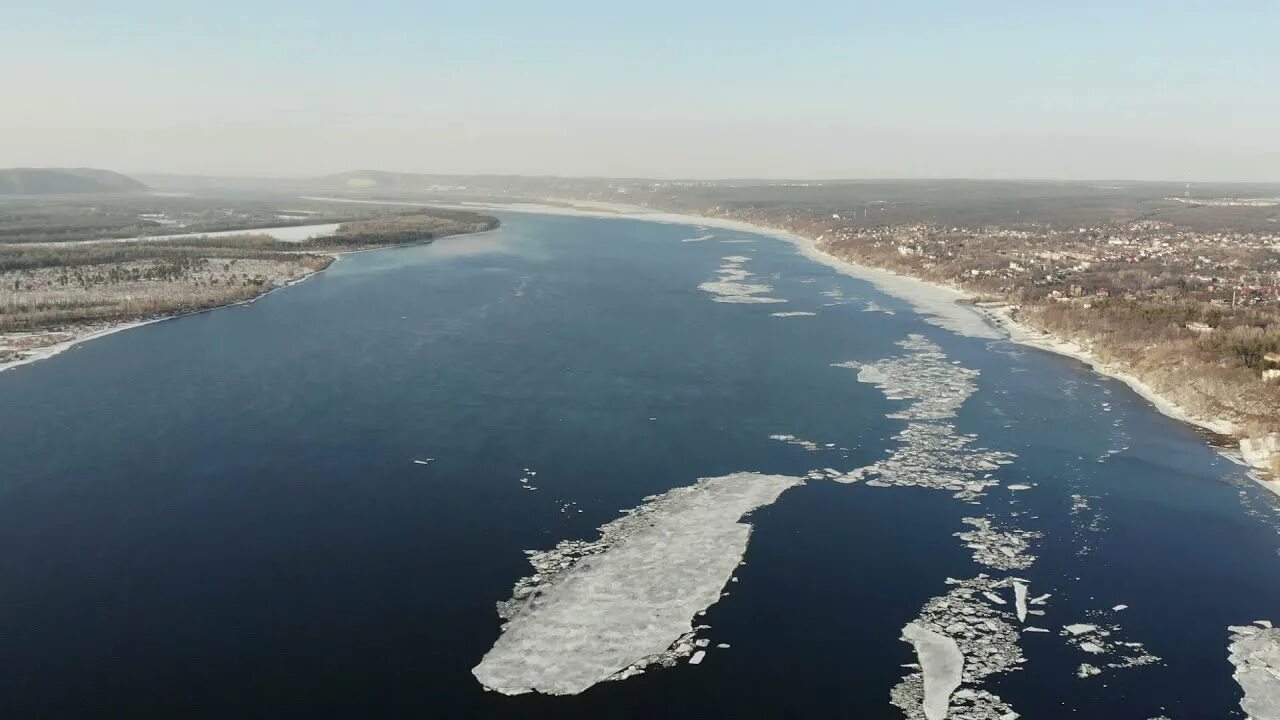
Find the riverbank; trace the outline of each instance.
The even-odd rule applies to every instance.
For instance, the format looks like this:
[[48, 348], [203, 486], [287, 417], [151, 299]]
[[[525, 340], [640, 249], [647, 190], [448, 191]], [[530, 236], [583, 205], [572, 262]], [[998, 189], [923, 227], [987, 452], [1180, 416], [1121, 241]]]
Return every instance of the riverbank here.
[[232, 230], [205, 232], [195, 232], [123, 238], [110, 238], [56, 242], [34, 242], [12, 243], [11, 247], [34, 247], [67, 248], [91, 245], [118, 244], [142, 242], [161, 242], [177, 240], [215, 240], [219, 238], [233, 238], [251, 234], [265, 236], [277, 241], [302, 244], [309, 240], [331, 237], [339, 231], [342, 223], [325, 223], [321, 224], [275, 226], [241, 230]]
[[[47, 331], [38, 331], [7, 333], [0, 334], [0, 352], [23, 352], [20, 356], [9, 359], [0, 358], [0, 372], [52, 358], [84, 343], [117, 333], [160, 322], [237, 306], [248, 305], [273, 292], [291, 287], [319, 274], [338, 260], [343, 253], [334, 253], [326, 267], [318, 269], [304, 269], [301, 275], [249, 297], [205, 308], [137, 319], [77, 324], [73, 324]], [[30, 341], [29, 349], [23, 345]]]

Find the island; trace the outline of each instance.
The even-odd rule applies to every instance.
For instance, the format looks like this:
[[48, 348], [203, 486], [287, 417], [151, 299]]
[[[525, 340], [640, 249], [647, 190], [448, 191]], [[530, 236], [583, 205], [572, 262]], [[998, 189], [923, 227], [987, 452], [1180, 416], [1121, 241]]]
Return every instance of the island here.
[[[308, 225], [302, 229], [319, 228], [318, 232], [286, 241], [278, 228], [227, 233], [120, 239], [112, 237], [84, 240], [85, 228], [73, 220], [70, 227], [51, 225], [43, 237], [82, 238], [60, 242], [0, 242], [0, 370], [52, 356], [79, 342], [155, 320], [251, 300], [275, 289], [295, 284], [328, 267], [342, 253], [426, 242], [452, 235], [483, 232], [498, 227], [497, 218], [472, 212], [425, 209], [387, 209], [363, 219], [327, 225]], [[9, 216], [0, 215], [0, 238], [20, 223], [9, 219], [22, 216], [12, 210]], [[280, 226], [293, 231], [297, 223]]]

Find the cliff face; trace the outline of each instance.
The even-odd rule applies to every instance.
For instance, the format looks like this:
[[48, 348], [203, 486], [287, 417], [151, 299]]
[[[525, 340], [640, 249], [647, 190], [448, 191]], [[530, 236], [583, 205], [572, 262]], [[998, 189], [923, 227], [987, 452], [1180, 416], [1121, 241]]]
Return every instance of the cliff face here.
[[1280, 433], [1272, 433], [1259, 437], [1242, 439], [1240, 443], [1241, 454], [1247, 463], [1256, 468], [1266, 470], [1274, 475], [1280, 475]]

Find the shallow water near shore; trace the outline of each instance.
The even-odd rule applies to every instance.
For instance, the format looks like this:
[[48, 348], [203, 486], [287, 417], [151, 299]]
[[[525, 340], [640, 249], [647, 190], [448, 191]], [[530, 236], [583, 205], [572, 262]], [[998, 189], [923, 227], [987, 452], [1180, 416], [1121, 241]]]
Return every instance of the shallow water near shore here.
[[[1280, 618], [1277, 500], [1203, 442], [1194, 430], [1159, 414], [1120, 382], [1094, 375], [1075, 361], [1001, 341], [955, 335], [914, 314], [911, 305], [803, 257], [788, 243], [744, 232], [639, 221], [507, 214], [499, 232], [345, 257], [318, 277], [257, 302], [125, 331], [0, 375], [0, 562], [6, 570], [0, 704], [9, 716], [512, 717], [904, 716], [888, 700], [917, 656], [898, 635], [952, 579], [1017, 576], [1046, 600], [1026, 623], [1052, 632], [1020, 632], [1021, 668], [963, 686], [993, 692], [1025, 718], [1243, 717], [1227, 654], [1228, 626]], [[957, 367], [977, 371], [976, 389], [946, 422], [984, 448], [1017, 455], [973, 503], [936, 489], [808, 479], [746, 517], [754, 529], [736, 580], [695, 624], [708, 624], [706, 659], [598, 684], [575, 696], [503, 695], [485, 690], [470, 672], [500, 638], [497, 604], [531, 571], [525, 552], [598, 537], [597, 529], [655, 494], [743, 471], [800, 477], [822, 467], [852, 472], [899, 449], [903, 405], [847, 367], [911, 355], [898, 343], [919, 334]], [[961, 539], [966, 517], [991, 517], [1007, 528], [1044, 534], [1030, 549], [1035, 564], [1009, 573], [978, 564]], [[1111, 627], [1110, 640], [1136, 643], [1160, 661], [1110, 669], [1137, 650], [1094, 655], [1059, 633], [1068, 624]], [[1099, 676], [1077, 677], [1085, 662], [1103, 668]]]

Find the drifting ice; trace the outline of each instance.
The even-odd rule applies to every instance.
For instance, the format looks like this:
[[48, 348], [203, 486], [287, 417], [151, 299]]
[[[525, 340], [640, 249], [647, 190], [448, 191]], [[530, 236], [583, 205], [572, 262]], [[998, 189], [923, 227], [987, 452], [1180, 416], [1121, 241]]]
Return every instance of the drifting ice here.
[[803, 482], [802, 478], [745, 472], [702, 480], [648, 499], [644, 504], [600, 529], [601, 537], [596, 542], [564, 541], [552, 550], [530, 554], [530, 561], [537, 573], [517, 583], [511, 600], [499, 604], [499, 615], [507, 621], [498, 640], [472, 672], [486, 688], [510, 695], [534, 691], [551, 694], [576, 694], [603, 680], [627, 678], [651, 664], [669, 665], [694, 652], [692, 619], [717, 601], [745, 553], [752, 525], [739, 520], [751, 510], [773, 503], [782, 492]]
[[1233, 626], [1228, 628], [1231, 633], [1228, 659], [1235, 668], [1233, 676], [1245, 694], [1240, 704], [1251, 720], [1273, 720], [1280, 717], [1280, 630], [1268, 627]]

